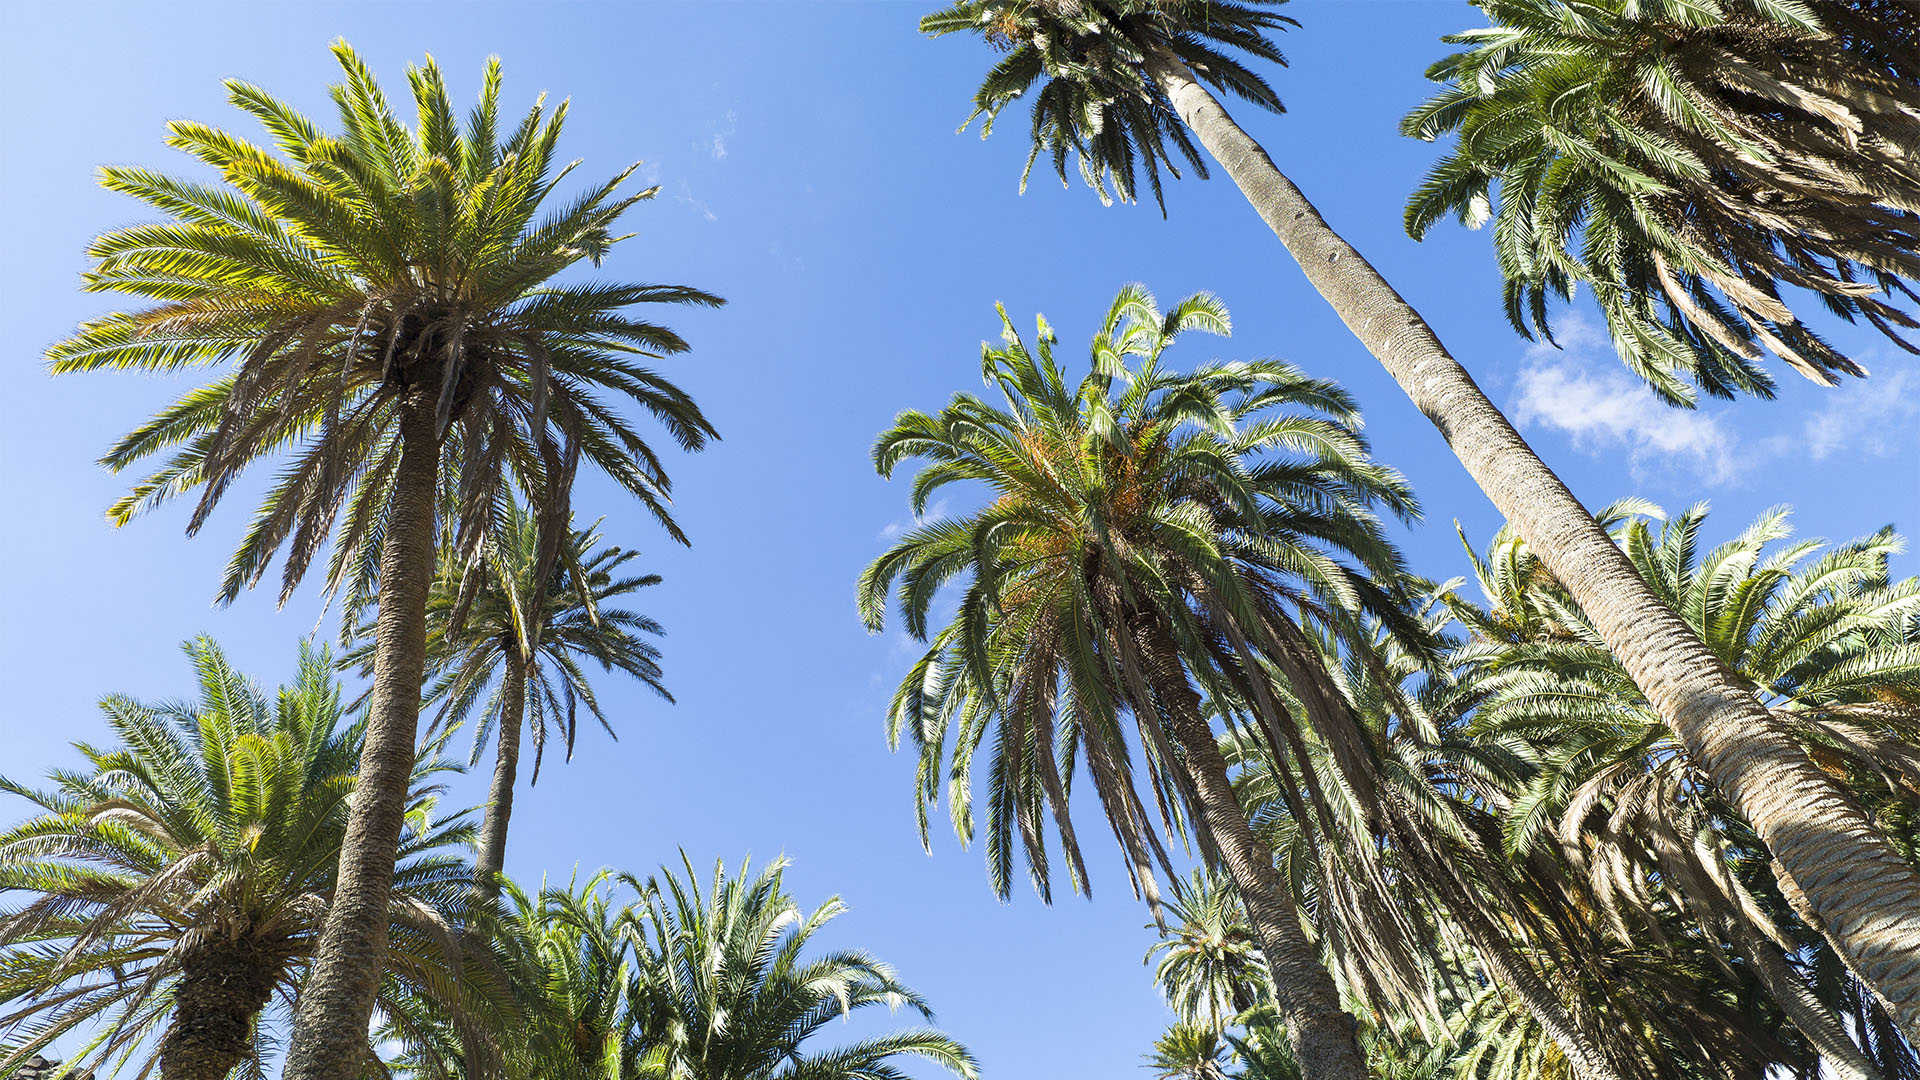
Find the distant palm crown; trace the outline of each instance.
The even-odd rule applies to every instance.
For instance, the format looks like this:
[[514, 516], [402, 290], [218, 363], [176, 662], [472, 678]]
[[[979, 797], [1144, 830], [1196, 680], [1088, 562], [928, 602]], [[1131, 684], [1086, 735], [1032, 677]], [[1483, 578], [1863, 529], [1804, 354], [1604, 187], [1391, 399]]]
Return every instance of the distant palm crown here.
[[[187, 1048], [167, 1035], [179, 1002], [197, 993], [255, 1010], [290, 1009], [332, 896], [364, 726], [344, 723], [341, 694], [324, 653], [305, 653], [295, 682], [270, 696], [234, 670], [216, 645], [202, 638], [186, 647], [199, 681], [199, 701], [151, 706], [117, 695], [101, 703], [108, 725], [124, 745], [103, 749], [81, 744], [86, 770], [53, 772], [54, 788], [42, 791], [0, 778], [0, 789], [27, 798], [45, 811], [0, 833], [0, 888], [15, 901], [0, 911], [1, 1073], [58, 1039], [90, 1037], [72, 1056], [115, 1067], [156, 1050], [170, 1075]], [[471, 872], [455, 851], [472, 838], [467, 822], [432, 816], [434, 764], [416, 768], [409, 809], [413, 823], [397, 853], [383, 1006], [407, 995], [458, 1007], [458, 966], [448, 954], [451, 927]], [[244, 1076], [260, 1076], [273, 1025], [262, 1023], [252, 1036], [259, 1048], [241, 1067]]]
[[[1390, 606], [1359, 568], [1391, 581], [1399, 563], [1374, 509], [1412, 515], [1415, 500], [1397, 472], [1369, 460], [1353, 402], [1339, 387], [1272, 360], [1206, 364], [1185, 375], [1161, 367], [1161, 353], [1185, 331], [1228, 332], [1228, 314], [1217, 299], [1198, 293], [1162, 315], [1144, 289], [1129, 285], [1116, 299], [1091, 344], [1091, 370], [1071, 389], [1053, 355], [1055, 335], [1043, 318], [1030, 346], [1001, 311], [1003, 347], [983, 346], [983, 377], [1003, 394], [1004, 408], [964, 393], [938, 414], [904, 412], [873, 448], [883, 476], [909, 458], [927, 459], [909, 494], [916, 515], [948, 484], [971, 481], [984, 487], [988, 502], [968, 512], [923, 522], [871, 565], [859, 583], [859, 607], [870, 628], [881, 628], [892, 584], [909, 633], [932, 644], [903, 680], [891, 705], [890, 738], [906, 732], [921, 752], [918, 788], [922, 837], [946, 768], [952, 821], [963, 841], [972, 838], [973, 761], [990, 728], [1001, 728], [991, 754], [987, 852], [991, 882], [1004, 895], [1011, 881], [1015, 829], [1039, 893], [1050, 895], [1044, 821], [1053, 815], [1075, 889], [1087, 886], [1080, 851], [1067, 811], [1066, 790], [1077, 762], [1084, 762], [1131, 867], [1136, 889], [1152, 892], [1159, 843], [1132, 777], [1133, 752], [1120, 720], [1131, 710], [1165, 825], [1174, 831], [1189, 783], [1168, 741], [1156, 699], [1188, 675], [1145, 670], [1135, 634], [1147, 625], [1173, 639], [1194, 676], [1218, 697], [1250, 701], [1248, 649], [1269, 649], [1295, 618], [1339, 620], [1372, 604]], [[955, 580], [964, 581], [956, 614], [944, 628], [931, 627], [937, 596]]]
[[1622, 360], [1670, 402], [1690, 403], [1696, 387], [1716, 396], [1773, 391], [1760, 361], [1768, 351], [1822, 384], [1865, 371], [1802, 323], [1782, 297], [1783, 285], [1808, 290], [1835, 314], [1868, 322], [1906, 349], [1903, 332], [1920, 326], [1904, 308], [1920, 266], [1920, 8], [1903, 0], [1477, 0], [1493, 25], [1446, 38], [1468, 48], [1435, 64], [1427, 74], [1448, 87], [1405, 119], [1402, 130], [1423, 139], [1456, 138], [1407, 208], [1406, 227], [1417, 238], [1448, 213], [1476, 227], [1491, 219], [1509, 319], [1523, 334], [1549, 334], [1549, 300], [1583, 283], [1594, 292]]
[[257, 86], [230, 80], [230, 100], [265, 126], [279, 154], [198, 122], [173, 121], [168, 142], [216, 168], [222, 183], [210, 185], [131, 167], [104, 167], [102, 185], [164, 211], [171, 220], [115, 230], [94, 241], [86, 289], [147, 297], [152, 307], [95, 319], [48, 352], [55, 373], [114, 368], [164, 371], [225, 363], [229, 369], [123, 439], [103, 460], [117, 471], [170, 448], [179, 449], [111, 510], [116, 522], [188, 491], [201, 493], [188, 530], [196, 531], [242, 469], [260, 457], [291, 451], [225, 576], [224, 600], [259, 580], [278, 551], [286, 549], [283, 596], [297, 586], [321, 542], [343, 517], [329, 582], [337, 585], [378, 540], [400, 455], [400, 418], [429, 410], [458, 502], [457, 543], [474, 552], [510, 479], [539, 507], [564, 506], [577, 462], [584, 457], [642, 501], [678, 539], [666, 505], [669, 481], [655, 453], [611, 402], [623, 400], [653, 415], [684, 448], [698, 448], [715, 432], [686, 394], [640, 361], [687, 348], [673, 331], [622, 313], [641, 303], [721, 303], [708, 293], [676, 285], [556, 283], [555, 277], [584, 259], [597, 265], [619, 239], [610, 228], [626, 210], [658, 189], [615, 194], [637, 165], [538, 216], [574, 164], [556, 168], [553, 154], [568, 107], [535, 106], [499, 140], [500, 66], [489, 61], [477, 105], [463, 130], [454, 116], [440, 71], [432, 62], [408, 70], [419, 119], [411, 131], [395, 118], [371, 73], [345, 43], [333, 48], [347, 77], [332, 89], [342, 129], [330, 134]]
[[1182, 161], [1204, 179], [1208, 174], [1204, 160], [1176, 112], [1145, 71], [1148, 52], [1164, 49], [1184, 62], [1203, 81], [1270, 111], [1285, 111], [1272, 87], [1235, 57], [1235, 52], [1284, 66], [1284, 56], [1264, 35], [1296, 23], [1270, 10], [1286, 0], [965, 0], [921, 19], [920, 30], [936, 36], [956, 32], [976, 32], [1009, 54], [990, 70], [975, 95], [973, 117], [986, 116], [981, 135], [989, 135], [998, 113], [1039, 84], [1031, 109], [1031, 149], [1021, 187], [1044, 151], [1064, 184], [1068, 182], [1067, 159], [1076, 155], [1081, 176], [1106, 200], [1135, 201], [1141, 173], [1157, 203], [1164, 204], [1160, 173], [1163, 167], [1177, 178]]

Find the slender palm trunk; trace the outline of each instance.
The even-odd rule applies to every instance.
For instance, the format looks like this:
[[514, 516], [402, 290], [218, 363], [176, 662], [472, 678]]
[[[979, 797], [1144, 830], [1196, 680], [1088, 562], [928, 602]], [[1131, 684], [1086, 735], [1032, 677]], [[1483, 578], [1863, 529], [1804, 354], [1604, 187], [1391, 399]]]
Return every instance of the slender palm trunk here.
[[1330, 305], [1436, 427], [1488, 497], [1592, 618], [1607, 644], [1716, 787], [1754, 826], [1775, 857], [1804, 891], [1829, 942], [1865, 985], [1872, 988], [1908, 1037], [1920, 1039], [1920, 871], [1902, 859], [1851, 798], [1822, 772], [1676, 613], [1664, 605], [1559, 478], [1544, 464], [1440, 342], [1419, 314], [1336, 232], [1175, 56], [1161, 50], [1148, 55], [1148, 73], [1207, 151], [1223, 166]]
[[1367, 1080], [1369, 1073], [1358, 1042], [1356, 1021], [1343, 1010], [1335, 984], [1303, 930], [1298, 910], [1273, 863], [1273, 854], [1254, 835], [1230, 783], [1226, 763], [1170, 638], [1158, 627], [1141, 633], [1140, 649], [1153, 681], [1153, 690], [1168, 711], [1206, 825], [1213, 836], [1222, 862], [1238, 889], [1273, 979], [1278, 1008], [1303, 1076], [1311, 1080]]
[[233, 941], [219, 934], [187, 950], [173, 1000], [173, 1014], [158, 1051], [161, 1080], [223, 1080], [254, 1052], [254, 1021], [270, 1000], [279, 970], [278, 963], [246, 936]]
[[433, 399], [422, 391], [405, 407], [400, 426], [401, 454], [392, 492], [380, 566], [373, 683], [369, 720], [341, 853], [335, 895], [326, 917], [314, 965], [301, 991], [283, 1080], [356, 1080], [369, 1060], [368, 1026], [386, 961], [391, 885], [415, 758], [415, 743], [425, 656], [425, 608], [434, 570], [434, 502], [439, 453]]
[[490, 898], [497, 895], [514, 795], [525, 705], [525, 668], [521, 661], [516, 641], [505, 649], [506, 669], [502, 677], [501, 704], [496, 737], [496, 758], [475, 867], [476, 888], [482, 897]]

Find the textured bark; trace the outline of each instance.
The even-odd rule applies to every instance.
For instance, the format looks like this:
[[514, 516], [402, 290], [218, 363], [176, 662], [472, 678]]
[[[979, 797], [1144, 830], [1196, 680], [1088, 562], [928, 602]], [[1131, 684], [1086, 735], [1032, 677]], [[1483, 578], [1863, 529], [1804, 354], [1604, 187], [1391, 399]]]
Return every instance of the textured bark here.
[[475, 876], [476, 888], [483, 897], [497, 896], [513, 802], [525, 706], [525, 669], [520, 660], [517, 643], [509, 643], [504, 653], [506, 660], [496, 738], [496, 761], [476, 859]]
[[233, 1069], [253, 1054], [253, 1022], [270, 999], [280, 969], [277, 960], [248, 938], [233, 940], [220, 935], [187, 950], [175, 991], [172, 1016], [158, 1052], [162, 1080], [224, 1080]]
[[434, 570], [434, 501], [439, 452], [433, 400], [418, 393], [400, 420], [401, 449], [380, 561], [373, 683], [368, 725], [340, 859], [336, 893], [325, 920], [314, 965], [300, 993], [283, 1080], [357, 1080], [369, 1058], [368, 1026], [386, 961], [391, 885], [413, 767], [425, 654], [425, 609]]
[[1721, 794], [1752, 823], [1771, 852], [1799, 883], [1835, 951], [1880, 998], [1908, 1038], [1920, 1039], [1920, 872], [1901, 858], [1851, 798], [1822, 772], [1677, 614], [1661, 602], [1573, 494], [1538, 457], [1411, 306], [1338, 234], [1178, 59], [1163, 50], [1149, 55], [1149, 74], [1209, 154], [1222, 165], [1328, 303], [1436, 427], [1491, 501], [1593, 619], [1603, 639]]
[[1278, 1009], [1303, 1076], [1311, 1080], [1367, 1080], [1369, 1073], [1357, 1039], [1357, 1024], [1342, 1008], [1336, 986], [1304, 932], [1296, 906], [1273, 863], [1272, 853], [1255, 837], [1229, 781], [1227, 765], [1171, 641], [1163, 630], [1147, 627], [1140, 635], [1139, 647], [1162, 705], [1167, 709], [1201, 813], [1218, 846], [1219, 856], [1238, 890], [1272, 976]]

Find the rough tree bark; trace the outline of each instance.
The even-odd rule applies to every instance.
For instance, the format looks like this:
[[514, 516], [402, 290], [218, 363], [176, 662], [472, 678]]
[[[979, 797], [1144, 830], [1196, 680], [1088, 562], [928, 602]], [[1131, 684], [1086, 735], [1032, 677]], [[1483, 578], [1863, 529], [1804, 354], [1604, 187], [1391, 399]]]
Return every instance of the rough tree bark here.
[[315, 962], [299, 996], [284, 1080], [356, 1080], [369, 1059], [368, 1027], [386, 962], [391, 886], [416, 752], [415, 744], [425, 657], [425, 610], [434, 570], [434, 503], [439, 455], [434, 399], [424, 391], [415, 391], [400, 420], [401, 454], [394, 482], [380, 564], [373, 683], [368, 729], [359, 762], [334, 899], [325, 920]]
[[1878, 995], [1907, 1036], [1920, 1040], [1920, 872], [1900, 857], [1853, 800], [1823, 773], [1677, 614], [1660, 601], [1572, 493], [1539, 458], [1410, 305], [1338, 234], [1177, 57], [1159, 49], [1148, 53], [1146, 71], [1208, 153], [1223, 167], [1333, 309], [1437, 428], [1487, 496], [1593, 619], [1604, 640], [1716, 787], [1750, 822], [1808, 899], [1822, 932], [1854, 973]]

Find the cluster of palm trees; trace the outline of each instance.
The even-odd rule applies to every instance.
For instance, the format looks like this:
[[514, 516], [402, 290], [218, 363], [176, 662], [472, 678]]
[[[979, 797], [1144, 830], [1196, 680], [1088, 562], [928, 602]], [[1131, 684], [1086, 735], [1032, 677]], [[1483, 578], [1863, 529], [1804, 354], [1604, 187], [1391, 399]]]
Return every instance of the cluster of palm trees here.
[[[1154, 1051], [1161, 1069], [1197, 1076], [1564, 1075], [1590, 1080], [1770, 1074], [1920, 1077], [1920, 585], [1890, 578], [1891, 532], [1832, 548], [1788, 538], [1782, 512], [1703, 554], [1703, 510], [1584, 509], [1408, 304], [1327, 222], [1215, 95], [1281, 110], [1257, 63], [1280, 64], [1281, 0], [963, 0], [921, 21], [929, 34], [976, 33], [1000, 54], [975, 95], [976, 118], [1031, 102], [1030, 155], [1125, 203], [1187, 170], [1224, 169], [1354, 335], [1387, 369], [1510, 523], [1472, 563], [1484, 599], [1411, 575], [1388, 535], [1420, 509], [1403, 477], [1370, 456], [1356, 404], [1338, 385], [1270, 360], [1171, 368], [1162, 356], [1186, 332], [1228, 333], [1225, 305], [1199, 293], [1164, 311], [1137, 285], [1120, 290], [1074, 379], [1045, 320], [982, 354], [988, 393], [901, 415], [874, 447], [882, 475], [915, 460], [914, 514], [950, 483], [985, 498], [902, 536], [859, 581], [860, 615], [877, 631], [892, 605], [926, 649], [893, 696], [890, 737], [913, 744], [922, 832], [942, 795], [964, 840], [981, 824], [992, 887], [1091, 888], [1070, 795], [1085, 780], [1164, 939], [1158, 976], [1182, 1022]], [[106, 453], [115, 471], [159, 461], [110, 512], [116, 522], [185, 496], [196, 533], [249, 466], [282, 463], [225, 574], [226, 601], [279, 566], [283, 600], [331, 544], [322, 585], [343, 607], [343, 659], [309, 650], [294, 684], [269, 697], [197, 641], [198, 705], [105, 704], [119, 739], [45, 792], [6, 782], [43, 811], [0, 838], [0, 942], [0, 1075], [67, 1038], [89, 1063], [196, 1080], [261, 1073], [284, 1054], [284, 1076], [895, 1077], [903, 1053], [973, 1076], [966, 1051], [930, 1029], [810, 1055], [799, 1045], [834, 1015], [923, 1002], [863, 953], [802, 954], [835, 903], [806, 915], [782, 890], [778, 865], [699, 886], [693, 868], [529, 892], [501, 875], [525, 740], [572, 749], [581, 708], [612, 733], [587, 670], [626, 673], [665, 696], [654, 621], [620, 605], [655, 581], [572, 512], [583, 462], [642, 504], [678, 543], [667, 466], [643, 422], [691, 453], [719, 436], [698, 405], [655, 366], [689, 343], [636, 310], [723, 302], [693, 286], [609, 283], [567, 270], [600, 263], [638, 203], [632, 167], [560, 201], [563, 104], [502, 117], [497, 61], [462, 121], [433, 62], [409, 69], [410, 124], [344, 42], [331, 131], [255, 85], [229, 82], [230, 101], [266, 129], [269, 147], [191, 120], [171, 123], [168, 142], [216, 171], [218, 184], [111, 166], [102, 182], [166, 217], [99, 236], [84, 284], [145, 305], [92, 320], [48, 352], [54, 370], [218, 371]], [[1481, 0], [1491, 23], [1430, 72], [1444, 89], [1405, 122], [1409, 135], [1454, 141], [1406, 212], [1416, 237], [1447, 213], [1491, 230], [1515, 328], [1549, 336], [1552, 303], [1588, 285], [1624, 363], [1668, 401], [1770, 392], [1768, 354], [1823, 383], [1864, 370], [1795, 314], [1787, 285], [1909, 347], [1920, 236], [1920, 4], [1912, 0]], [[439, 808], [447, 741], [470, 726], [472, 766], [493, 746], [492, 787], [479, 815]], [[367, 690], [346, 702], [336, 668], [358, 670]]]

